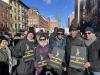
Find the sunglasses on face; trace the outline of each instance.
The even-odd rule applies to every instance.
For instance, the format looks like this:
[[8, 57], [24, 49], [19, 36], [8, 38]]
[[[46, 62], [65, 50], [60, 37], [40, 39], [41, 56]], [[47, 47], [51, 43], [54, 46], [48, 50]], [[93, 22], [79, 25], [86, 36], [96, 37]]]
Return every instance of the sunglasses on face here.
[[90, 35], [91, 33], [92, 32], [88, 32], [84, 34]]
[[38, 39], [41, 41], [45, 41], [47, 39]]
[[65, 35], [62, 33], [57, 33], [57, 35]]

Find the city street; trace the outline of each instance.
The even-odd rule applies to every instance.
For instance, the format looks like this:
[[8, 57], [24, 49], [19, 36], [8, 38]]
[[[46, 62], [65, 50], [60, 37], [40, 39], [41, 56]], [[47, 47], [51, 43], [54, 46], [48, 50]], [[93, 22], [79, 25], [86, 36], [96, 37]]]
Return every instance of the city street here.
[[100, 39], [99, 41], [100, 33], [100, 0], [0, 0], [0, 75], [100, 75]]

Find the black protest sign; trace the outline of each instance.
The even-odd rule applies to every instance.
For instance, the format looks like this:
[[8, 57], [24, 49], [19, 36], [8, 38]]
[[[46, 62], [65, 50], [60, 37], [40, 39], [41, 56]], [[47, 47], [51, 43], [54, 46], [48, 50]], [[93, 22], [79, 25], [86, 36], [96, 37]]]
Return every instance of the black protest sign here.
[[50, 60], [49, 65], [53, 67], [58, 69], [62, 66], [62, 62], [64, 58], [65, 50], [63, 50], [59, 48], [54, 48], [52, 52], [53, 56]]
[[37, 63], [39, 67], [42, 67], [47, 65], [48, 55], [48, 53], [40, 53], [37, 55], [36, 56]]
[[86, 47], [74, 46], [73, 45], [71, 49], [70, 62], [69, 66], [76, 69], [84, 69], [84, 65], [87, 59], [87, 55], [85, 54], [87, 54], [86, 49]]
[[23, 56], [23, 60], [26, 61], [34, 60], [34, 50], [27, 50], [26, 52], [25, 50], [25, 55]]

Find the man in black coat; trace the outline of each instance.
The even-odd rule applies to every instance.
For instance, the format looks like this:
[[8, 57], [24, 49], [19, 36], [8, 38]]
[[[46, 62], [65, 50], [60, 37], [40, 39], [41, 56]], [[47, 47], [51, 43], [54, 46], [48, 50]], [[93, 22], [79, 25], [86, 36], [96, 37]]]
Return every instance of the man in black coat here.
[[[68, 39], [69, 37], [71, 47], [74, 46], [86, 47], [85, 46], [84, 39], [80, 36], [80, 32], [79, 27], [78, 25], [73, 25], [71, 26], [70, 26], [69, 30], [69, 34]], [[69, 66], [68, 71], [68, 75], [83, 75], [84, 73], [84, 71], [74, 68], [70, 68]], [[69, 61], [68, 62], [68, 58], [70, 60], [70, 55], [71, 57], [70, 53], [71, 55], [71, 50], [68, 50], [70, 51], [66, 51], [68, 52], [67, 59], [67, 63], [71, 61]], [[71, 48], [70, 47], [70, 49], [71, 49]]]
[[85, 67], [86, 68], [91, 70], [94, 74], [95, 75], [100, 75], [100, 38], [96, 37], [96, 36], [93, 29], [91, 27], [87, 27], [85, 30], [86, 38], [85, 43], [87, 47], [88, 51], [88, 62], [86, 62]]

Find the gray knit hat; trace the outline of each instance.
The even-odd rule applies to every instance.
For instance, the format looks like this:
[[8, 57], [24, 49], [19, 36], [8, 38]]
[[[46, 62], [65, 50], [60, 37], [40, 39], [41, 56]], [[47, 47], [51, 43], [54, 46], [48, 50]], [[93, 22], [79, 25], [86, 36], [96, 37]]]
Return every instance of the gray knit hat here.
[[89, 27], [88, 26], [85, 30], [85, 32], [88, 31], [92, 32], [93, 34], [94, 32], [93, 28]]

